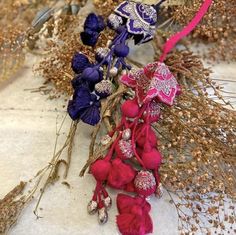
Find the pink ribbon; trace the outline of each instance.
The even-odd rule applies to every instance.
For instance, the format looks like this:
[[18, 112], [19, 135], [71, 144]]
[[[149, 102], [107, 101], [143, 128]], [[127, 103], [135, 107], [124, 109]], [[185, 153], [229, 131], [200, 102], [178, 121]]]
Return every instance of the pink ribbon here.
[[175, 46], [177, 42], [189, 34], [198, 24], [206, 13], [212, 2], [212, 0], [205, 0], [203, 4], [201, 6], [199, 10], [195, 16], [190, 23], [186, 26], [185, 26], [183, 30], [171, 36], [165, 44], [163, 48], [163, 52], [160, 58], [160, 62], [162, 62], [165, 60], [166, 56]]

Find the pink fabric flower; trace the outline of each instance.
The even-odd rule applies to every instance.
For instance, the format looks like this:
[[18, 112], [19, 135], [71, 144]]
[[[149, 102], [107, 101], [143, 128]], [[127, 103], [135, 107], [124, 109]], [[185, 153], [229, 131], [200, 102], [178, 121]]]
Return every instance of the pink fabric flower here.
[[160, 102], [162, 102], [168, 105], [173, 105], [174, 97], [180, 93], [180, 87], [177, 82], [175, 78], [168, 68], [164, 63], [158, 62], [154, 62], [156, 63], [151, 63], [146, 66], [142, 69], [138, 70], [133, 70], [127, 75], [122, 76], [120, 80], [122, 83], [134, 89], [136, 93], [138, 100], [139, 104], [147, 103], [153, 99], [155, 99]]

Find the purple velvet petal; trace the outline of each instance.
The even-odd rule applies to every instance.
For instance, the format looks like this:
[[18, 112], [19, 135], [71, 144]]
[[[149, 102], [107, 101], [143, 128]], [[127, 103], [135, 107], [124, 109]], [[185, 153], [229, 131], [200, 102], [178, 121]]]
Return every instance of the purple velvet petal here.
[[97, 14], [91, 13], [86, 17], [86, 19], [84, 23], [84, 30], [89, 29], [93, 31], [97, 31], [98, 19], [96, 15]]
[[83, 80], [87, 81], [91, 83], [96, 83], [100, 81], [100, 75], [99, 70], [94, 67], [90, 68], [86, 68], [83, 72], [81, 76]]
[[80, 118], [80, 116], [91, 104], [90, 105], [91, 99], [91, 95], [89, 89], [86, 87], [82, 86], [75, 90], [73, 97], [73, 100], [70, 100], [68, 104], [67, 110], [70, 116], [73, 120]]
[[74, 98], [72, 99], [77, 101], [75, 102], [81, 106], [86, 106], [90, 103], [91, 99], [91, 95], [90, 91], [87, 87], [83, 86], [82, 86], [75, 90], [73, 97]]
[[100, 111], [98, 106], [96, 103], [94, 104], [88, 108], [82, 113], [80, 117], [83, 122], [93, 126], [97, 124], [100, 120]]
[[117, 57], [119, 58], [120, 57], [127, 57], [129, 53], [129, 47], [123, 43], [119, 43], [121, 44], [116, 44], [114, 48], [114, 52]]
[[78, 110], [77, 106], [76, 106], [74, 101], [72, 100], [70, 100], [67, 107], [67, 111], [72, 120], [76, 120], [79, 119], [80, 111], [81, 110]]
[[89, 30], [91, 29], [86, 29], [85, 31], [80, 33], [80, 36], [82, 41], [84, 45], [92, 46], [92, 47], [96, 45], [99, 35], [99, 33], [95, 31]]
[[81, 76], [78, 76], [74, 77], [71, 81], [72, 86], [75, 91], [77, 89], [84, 85], [84, 83], [82, 79], [81, 80]]
[[98, 32], [100, 32], [104, 30], [106, 25], [105, 24], [104, 20], [102, 16], [98, 16]]
[[84, 24], [84, 30], [87, 31], [85, 30], [89, 29], [93, 31], [100, 32], [103, 30], [104, 30], [105, 26], [104, 20], [103, 20], [102, 16], [97, 16], [96, 14], [92, 13], [90, 13], [87, 17]]
[[90, 64], [88, 57], [83, 54], [78, 52], [76, 52], [73, 57], [72, 60], [71, 66], [74, 72], [78, 74], [80, 73], [86, 68], [91, 66], [91, 62]]

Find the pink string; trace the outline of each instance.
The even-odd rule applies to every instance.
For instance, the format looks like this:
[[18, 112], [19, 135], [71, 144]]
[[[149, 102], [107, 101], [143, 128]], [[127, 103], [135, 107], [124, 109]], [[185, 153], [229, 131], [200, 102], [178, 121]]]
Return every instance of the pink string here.
[[199, 10], [195, 16], [189, 24], [181, 31], [171, 36], [165, 44], [163, 48], [163, 52], [160, 58], [160, 62], [163, 62], [165, 59], [168, 53], [175, 47], [176, 43], [184, 37], [188, 35], [198, 24], [206, 13], [212, 2], [212, 0], [205, 0], [203, 4], [201, 6]]

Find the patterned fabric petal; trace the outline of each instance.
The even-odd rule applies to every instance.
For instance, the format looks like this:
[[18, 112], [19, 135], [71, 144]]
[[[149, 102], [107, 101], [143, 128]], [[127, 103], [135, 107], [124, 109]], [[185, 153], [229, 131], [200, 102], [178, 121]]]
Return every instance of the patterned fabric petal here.
[[138, 70], [133, 70], [127, 75], [122, 76], [120, 80], [122, 83], [134, 89], [136, 93], [138, 99], [138, 103], [141, 104], [151, 101], [153, 99], [157, 98], [157, 101], [164, 103], [168, 105], [172, 105], [174, 100], [175, 96], [180, 94], [180, 87], [177, 82], [175, 78], [165, 64], [160, 62], [155, 62], [149, 64], [142, 69]]
[[136, 87], [136, 81], [134, 75], [133, 77], [131, 73], [127, 75], [124, 75], [120, 78], [120, 82], [124, 84], [129, 87], [134, 88]]
[[159, 63], [154, 64], [156, 65], [156, 69], [150, 83], [144, 102], [147, 102], [156, 97], [162, 102], [168, 105], [173, 105], [173, 102], [176, 95], [179, 90], [179, 87], [177, 81], [168, 68], [164, 63]]
[[135, 38], [135, 43], [143, 43], [152, 39], [155, 32], [155, 25], [157, 21], [157, 13], [155, 9], [150, 5], [139, 3], [134, 2], [124, 1], [115, 9], [115, 13], [120, 16], [126, 19], [126, 26], [129, 33], [134, 35], [139, 35], [139, 36]]

